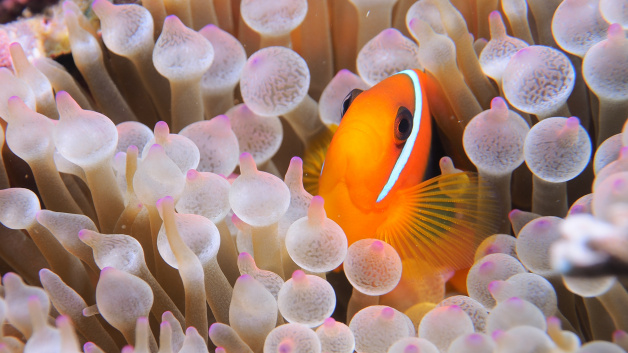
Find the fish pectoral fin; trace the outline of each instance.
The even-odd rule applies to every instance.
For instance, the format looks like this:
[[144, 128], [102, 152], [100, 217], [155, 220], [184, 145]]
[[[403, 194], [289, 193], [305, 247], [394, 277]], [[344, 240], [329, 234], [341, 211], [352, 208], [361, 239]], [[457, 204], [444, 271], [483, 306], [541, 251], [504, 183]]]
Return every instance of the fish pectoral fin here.
[[337, 129], [337, 125], [333, 125], [323, 130], [313, 137], [311, 141], [306, 148], [303, 158], [303, 184], [306, 191], [312, 195], [318, 195], [319, 180], [328, 148], [334, 133]]
[[400, 191], [398, 199], [391, 208], [387, 220], [377, 229], [377, 237], [391, 244], [398, 252], [402, 259], [406, 259], [424, 269], [446, 271], [467, 268], [472, 265], [476, 248], [484, 238], [496, 232], [499, 215], [493, 187], [481, 181], [476, 173], [464, 172], [437, 176], [413, 187]]

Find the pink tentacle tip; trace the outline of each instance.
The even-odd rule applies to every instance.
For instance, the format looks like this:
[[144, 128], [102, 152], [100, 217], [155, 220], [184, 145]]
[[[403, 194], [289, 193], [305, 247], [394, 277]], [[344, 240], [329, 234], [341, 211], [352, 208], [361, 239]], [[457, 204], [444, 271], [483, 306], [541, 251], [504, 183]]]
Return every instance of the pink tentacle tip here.
[[292, 275], [292, 279], [297, 282], [300, 282], [306, 279], [306, 274], [301, 270], [295, 270]]
[[496, 280], [491, 282], [490, 282], [488, 286], [488, 289], [491, 294], [495, 294], [499, 289], [500, 288], [503, 281]]
[[137, 319], [137, 323], [148, 323], [148, 318], [146, 317], [140, 317]]
[[169, 134], [169, 128], [168, 124], [164, 121], [160, 121], [155, 124], [154, 132], [157, 133], [157, 132], [161, 133], [164, 133]]
[[219, 123], [224, 124], [230, 128], [231, 126], [230, 120], [228, 116], [223, 114], [221, 114], [216, 116], [211, 120], [214, 120]]
[[547, 318], [547, 322], [548, 326], [556, 326], [559, 328], [561, 327], [561, 323], [560, 319], [554, 316], [551, 316]]
[[197, 170], [193, 169], [191, 169], [187, 171], [186, 176], [187, 180], [192, 181], [196, 180], [200, 175], [200, 174]]
[[7, 272], [2, 278], [2, 283], [6, 288], [7, 286], [12, 287], [17, 281], [21, 281], [21, 278], [16, 274], [12, 272]]
[[56, 95], [56, 100], [64, 100], [71, 99], [70, 94], [68, 92], [64, 91], [58, 91]]
[[78, 238], [83, 241], [87, 239], [88, 237], [88, 231], [87, 229], [83, 229], [78, 232]]
[[547, 219], [539, 219], [535, 224], [535, 228], [538, 230], [543, 230], [547, 229], [550, 225], [551, 224], [549, 220]]
[[404, 349], [404, 353], [420, 353], [420, 351], [419, 347], [415, 344], [408, 344]]
[[337, 75], [350, 75], [353, 73], [350, 70], [346, 69], [341, 69], [338, 73]]
[[71, 8], [68, 7], [70, 6], [65, 4], [67, 3], [71, 3], [71, 1], [65, 1], [63, 5], [62, 4], [63, 10], [63, 14], [65, 19], [69, 19], [73, 21], [76, 21], [76, 16], [74, 12]]
[[250, 275], [246, 274], [242, 274], [238, 279], [239, 280], [245, 281], [249, 281], [253, 279]]
[[95, 351], [98, 347], [92, 342], [86, 342], [83, 347], [85, 353], [91, 353]]
[[379, 253], [384, 251], [384, 244], [382, 241], [376, 240], [371, 244], [370, 249], [371, 251]]
[[238, 259], [241, 260], [252, 258], [252, 257], [249, 253], [245, 252], [241, 252], [238, 256]]
[[[114, 159], [117, 160], [121, 160], [122, 158], [126, 158], [126, 156], [127, 152], [119, 151], [121, 152], [117, 152], [114, 156]], [[128, 152], [128, 149], [127, 150]]]
[[192, 326], [189, 326], [186, 330], [186, 336], [191, 334], [196, 333], [198, 334], [198, 332], [196, 328]]
[[314, 206], [317, 207], [323, 207], [324, 205], [324, 200], [322, 196], [316, 195], [318, 196], [314, 196], [311, 201], [311, 205], [310, 207]]
[[291, 158], [290, 164], [294, 163], [298, 163], [302, 164], [303, 163], [301, 158], [297, 156], [295, 156]]
[[512, 297], [507, 300], [507, 301], [510, 305], [511, 304], [518, 306], [522, 306], [523, 304], [523, 300], [521, 298], [517, 297]]
[[511, 218], [516, 216], [522, 213], [524, 211], [522, 211], [518, 209], [514, 209], [509, 212], [508, 217]]
[[241, 111], [240, 115], [241, 114], [244, 115], [249, 113], [251, 112], [250, 108], [245, 103], [239, 105], [234, 108], [237, 111]]
[[165, 23], [175, 21], [181, 22], [180, 21], [176, 15], [168, 15], [165, 19]]
[[241, 175], [254, 175], [258, 170], [257, 171], [257, 166], [251, 154], [247, 152], [243, 152], [239, 157], [239, 160]]
[[214, 323], [212, 324], [211, 324], [208, 330], [208, 334], [211, 336], [213, 331], [215, 331], [218, 327], [218, 323]]
[[486, 275], [494, 271], [496, 267], [495, 263], [492, 261], [488, 261], [480, 265], [479, 272], [482, 275]]
[[498, 97], [493, 98], [491, 101], [491, 109], [503, 110], [507, 110], [508, 108], [506, 103], [504, 99], [498, 96]]
[[160, 328], [167, 328], [171, 327], [171, 326], [170, 322], [166, 321], [162, 321], [160, 324]]
[[626, 183], [624, 179], [620, 178], [617, 178], [613, 183], [612, 187], [614, 191], [618, 192], [624, 189]]
[[496, 20], [501, 18], [501, 15], [498, 10], [497, 12], [496, 10], [494, 11], [492, 11], [489, 15], [489, 20]]
[[153, 144], [149, 149], [149, 155], [151, 154], [158, 153], [162, 154], [165, 153], [164, 149], [162, 148], [164, 147], [159, 144]]
[[132, 353], [134, 352], [134, 348], [130, 345], [128, 345], [122, 348], [121, 353]]
[[395, 312], [393, 308], [389, 307], [385, 307], [381, 309], [381, 317], [384, 319], [388, 320], [392, 319], [395, 314]]
[[608, 37], [609, 39], [616, 38], [623, 38], [625, 35], [622, 26], [618, 23], [614, 23], [609, 26], [608, 31]]
[[483, 339], [482, 335], [477, 333], [472, 333], [467, 336], [466, 340], [468, 343], [476, 345], [482, 343]]
[[159, 208], [173, 203], [173, 199], [172, 196], [165, 196], [157, 201], [156, 203], [156, 207]]
[[628, 333], [622, 330], [617, 330], [613, 332], [612, 337], [614, 341], [616, 341], [622, 339], [626, 339], [627, 336], [628, 338]]
[[382, 31], [382, 35], [387, 36], [394, 36], [398, 34], [399, 33], [398, 30], [397, 30], [393, 28], [387, 28]]
[[10, 105], [11, 104], [14, 104], [21, 101], [21, 98], [18, 96], [11, 96], [8, 101]]
[[566, 119], [566, 126], [571, 129], [578, 128], [580, 124], [580, 122], [579, 118], [573, 116]]
[[494, 244], [490, 244], [486, 249], [486, 254], [491, 254], [499, 252], [499, 248]]
[[330, 317], [324, 320], [323, 326], [328, 329], [329, 329], [333, 328], [336, 324], [336, 320], [332, 317]]
[[585, 212], [585, 206], [581, 205], [576, 205], [572, 206], [569, 212], [569, 214], [580, 214]]
[[455, 312], [459, 312], [462, 311], [461, 307], [457, 305], [451, 305], [447, 307], [449, 311]]
[[285, 340], [281, 342], [278, 346], [278, 352], [281, 353], [289, 353], [293, 351], [293, 344], [291, 339], [285, 339]]
[[505, 331], [499, 329], [494, 331], [493, 332], [491, 335], [493, 339], [493, 340], [497, 341], [501, 339], [505, 335]]
[[128, 146], [127, 150], [127, 154], [132, 153], [138, 153], [139, 151], [138, 147], [135, 145], [131, 145], [129, 146]]
[[257, 66], [262, 61], [262, 56], [258, 55], [248, 61], [248, 66]]
[[61, 315], [57, 317], [55, 321], [57, 327], [61, 326], [62, 325], [66, 325], [71, 323], [71, 321], [69, 317], [65, 315]]

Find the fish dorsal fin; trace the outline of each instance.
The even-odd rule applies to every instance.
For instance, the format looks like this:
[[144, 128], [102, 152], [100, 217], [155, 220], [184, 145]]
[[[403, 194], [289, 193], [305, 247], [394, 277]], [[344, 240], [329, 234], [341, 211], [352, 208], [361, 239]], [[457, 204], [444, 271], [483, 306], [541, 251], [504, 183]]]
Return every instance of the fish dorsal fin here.
[[377, 229], [377, 237], [390, 244], [397, 250], [402, 259], [414, 259], [423, 269], [446, 270], [456, 270], [470, 267], [473, 263], [475, 249], [484, 238], [496, 232], [499, 215], [493, 187], [481, 181], [476, 173], [462, 172], [460, 173], [440, 175], [410, 188], [399, 191], [397, 201], [391, 206], [387, 220]]
[[320, 175], [322, 171], [325, 159], [329, 145], [334, 134], [337, 129], [337, 125], [332, 125], [323, 130], [313, 137], [311, 141], [306, 148], [303, 158], [303, 182], [305, 190], [312, 195], [318, 195], [319, 181]]

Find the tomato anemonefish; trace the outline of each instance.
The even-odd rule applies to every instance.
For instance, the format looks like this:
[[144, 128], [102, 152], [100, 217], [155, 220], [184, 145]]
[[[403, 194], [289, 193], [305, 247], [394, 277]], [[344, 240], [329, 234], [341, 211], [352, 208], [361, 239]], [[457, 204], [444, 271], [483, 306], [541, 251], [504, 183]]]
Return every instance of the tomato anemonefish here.
[[[432, 144], [432, 121], [425, 90], [427, 75], [419, 70], [405, 70], [389, 77], [366, 91], [354, 90], [345, 98], [342, 109], [342, 119], [335, 133], [323, 137], [309, 148], [304, 159], [304, 181], [310, 184], [318, 182], [318, 194], [324, 198], [327, 216], [342, 227], [350, 244], [364, 238], [378, 238], [392, 245], [404, 261], [404, 272], [445, 271], [468, 268], [472, 264], [475, 250], [480, 241], [494, 231], [495, 212], [490, 189], [478, 181], [477, 174], [468, 172], [443, 175], [424, 181]], [[329, 144], [325, 155], [324, 147]]]

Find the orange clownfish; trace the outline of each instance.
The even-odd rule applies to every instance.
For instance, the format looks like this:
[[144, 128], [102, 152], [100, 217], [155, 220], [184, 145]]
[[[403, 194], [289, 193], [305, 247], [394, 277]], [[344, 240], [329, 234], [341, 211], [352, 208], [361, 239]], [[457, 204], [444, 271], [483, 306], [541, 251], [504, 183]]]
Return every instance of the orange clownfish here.
[[[481, 240], [494, 231], [495, 210], [491, 208], [491, 189], [479, 183], [477, 174], [468, 172], [442, 175], [425, 181], [432, 144], [432, 119], [425, 90], [427, 75], [419, 70], [405, 70], [389, 77], [366, 91], [354, 90], [346, 97], [343, 104], [341, 121], [328, 146], [318, 180], [318, 194], [324, 198], [327, 216], [342, 227], [350, 244], [364, 238], [378, 238], [392, 245], [404, 261], [404, 273], [410, 268], [423, 273], [436, 270], [449, 271], [467, 268], [472, 265], [475, 249]], [[310, 148], [304, 159], [305, 181], [315, 182], [311, 174], [316, 174], [312, 156], [317, 154]], [[324, 154], [318, 151], [319, 158]]]

